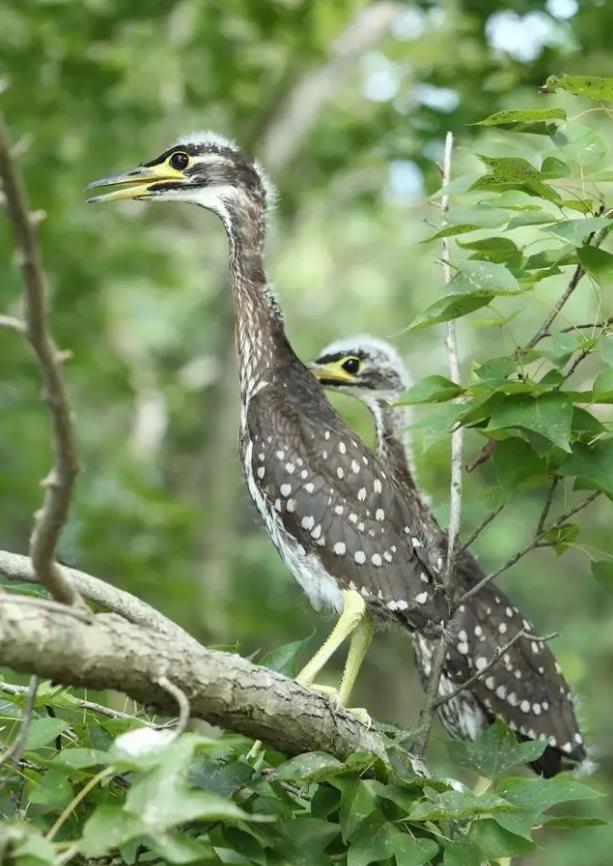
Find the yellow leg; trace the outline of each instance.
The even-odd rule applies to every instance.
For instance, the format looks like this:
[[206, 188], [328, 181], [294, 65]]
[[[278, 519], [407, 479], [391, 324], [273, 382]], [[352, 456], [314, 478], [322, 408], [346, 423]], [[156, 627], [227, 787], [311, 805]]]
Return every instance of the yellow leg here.
[[365, 603], [361, 595], [356, 590], [343, 590], [343, 611], [334, 628], [324, 643], [296, 677], [296, 681], [302, 685], [307, 687], [311, 685], [320, 671], [338, 648], [355, 630], [365, 616]]
[[[299, 684], [308, 687], [312, 685], [317, 675], [333, 654], [350, 635], [354, 634], [362, 622], [369, 624], [364, 633], [359, 628], [359, 639], [352, 638], [338, 696], [340, 704], [345, 702], [341, 699], [343, 694], [348, 696], [353, 686], [362, 661], [372, 637], [372, 624], [365, 612], [365, 603], [361, 595], [356, 590], [343, 590], [343, 611], [332, 631], [321, 647], [297, 675], [296, 680]], [[262, 743], [258, 739], [247, 755], [247, 760], [254, 760], [261, 751]]]
[[374, 626], [370, 616], [366, 614], [351, 635], [350, 644], [339, 690], [339, 703], [343, 706], [347, 706], [352, 691], [364, 658], [373, 638]]

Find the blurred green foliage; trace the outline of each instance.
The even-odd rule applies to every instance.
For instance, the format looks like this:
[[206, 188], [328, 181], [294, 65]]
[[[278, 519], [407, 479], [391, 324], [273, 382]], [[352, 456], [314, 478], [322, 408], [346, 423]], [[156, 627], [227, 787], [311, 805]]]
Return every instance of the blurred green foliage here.
[[[571, 118], [597, 105], [561, 90], [547, 97], [537, 90], [551, 74], [613, 76], [608, 4], [572, 0], [420, 3], [402, 6], [388, 36], [346, 55], [365, 7], [356, 1], [155, 0], [142, 5], [113, 0], [3, 0], [0, 33], [0, 78], [8, 85], [1, 97], [34, 208], [46, 212], [41, 235], [57, 342], [73, 353], [66, 370], [77, 420], [83, 469], [61, 551], [63, 559], [140, 595], [209, 643], [237, 644], [242, 654], [272, 648], [322, 626], [277, 558], [243, 490], [235, 451], [237, 403], [224, 236], [213, 217], [186, 207], [157, 209], [135, 204], [93, 211], [85, 206], [82, 188], [91, 179], [152, 157], [183, 132], [204, 126], [232, 136], [262, 158], [279, 189], [279, 203], [271, 218], [269, 266], [295, 347], [303, 358], [313, 357], [328, 339], [366, 330], [395, 339], [417, 379], [447, 373], [440, 327], [406, 330], [443, 292], [438, 245], [420, 243], [439, 229], [440, 214], [428, 197], [437, 191], [445, 130], [455, 131], [454, 173], [492, 193], [492, 184], [517, 183], [500, 158], [528, 159], [539, 169], [539, 196], [551, 187], [563, 194], [563, 166], [573, 151], [582, 172], [603, 171], [601, 180], [586, 182], [586, 198], [608, 193], [610, 118], [595, 112], [564, 129], [584, 131], [544, 164], [542, 137], [519, 140], [499, 126], [474, 125], [498, 111], [564, 109]], [[558, 558], [549, 550], [534, 552], [504, 577], [505, 587], [542, 632], [561, 631], [553, 647], [579, 696], [604, 787], [613, 784], [612, 694], [609, 687], [613, 642], [606, 576], [593, 580], [585, 551], [610, 553], [610, 503], [602, 501], [580, 518], [581, 534]], [[31, 354], [15, 334], [0, 330], [0, 545], [23, 553], [50, 459], [48, 428]], [[491, 359], [512, 355], [535, 331], [567, 282], [571, 267], [560, 260], [560, 233], [544, 242], [535, 211], [519, 211], [519, 234], [490, 246], [490, 262], [513, 271], [519, 247], [529, 246], [542, 281], [518, 303], [503, 297], [458, 322], [464, 372], [491, 384]], [[541, 508], [544, 486], [525, 483], [507, 468], [541, 459], [514, 439], [497, 458], [467, 476], [464, 511], [465, 535], [510, 488], [514, 499], [478, 542], [484, 566], [495, 567], [529, 539]], [[415, 721], [421, 699], [406, 640], [381, 635], [368, 658], [355, 697], [378, 717], [405, 724]], [[418, 471], [442, 522], [446, 522], [449, 437], [430, 407], [416, 407], [414, 434]], [[609, 261], [576, 252], [589, 274], [566, 307], [559, 327], [611, 316]], [[531, 854], [530, 863], [575, 864], [589, 849], [592, 866], [608, 864], [613, 833], [604, 827], [548, 836], [547, 855]], [[1, 312], [19, 315], [22, 293], [8, 225], [0, 223]], [[571, 380], [577, 391], [588, 390], [613, 355], [609, 341], [602, 340]], [[475, 208], [460, 203], [469, 183], [451, 188], [455, 225], [474, 224]], [[338, 407], [369, 437], [369, 420], [356, 404], [338, 397]], [[477, 207], [485, 236], [500, 238], [498, 215]], [[312, 110], [313, 120], [286, 160], [279, 155]], [[485, 442], [479, 431], [467, 431], [467, 463]], [[575, 250], [582, 226], [574, 223], [561, 239]], [[546, 347], [560, 359], [570, 348], [561, 336]], [[450, 769], [439, 736], [432, 763]], [[484, 243], [457, 254], [458, 263], [483, 254]], [[571, 488], [563, 484], [556, 507], [562, 511]], [[599, 408], [599, 421], [611, 422], [610, 409]], [[565, 211], [567, 223], [585, 214]]]

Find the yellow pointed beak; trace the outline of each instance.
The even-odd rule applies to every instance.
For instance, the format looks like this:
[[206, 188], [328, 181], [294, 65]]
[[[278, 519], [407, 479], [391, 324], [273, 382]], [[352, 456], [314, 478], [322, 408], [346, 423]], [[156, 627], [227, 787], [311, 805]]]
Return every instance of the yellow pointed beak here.
[[122, 200], [136, 200], [150, 197], [156, 190], [156, 185], [170, 182], [174, 184], [187, 184], [190, 180], [180, 171], [172, 168], [167, 163], [151, 166], [142, 166], [124, 173], [100, 179], [88, 184], [86, 190], [106, 187], [111, 187], [111, 191], [96, 195], [88, 199], [88, 203], [95, 203]]
[[318, 381], [324, 386], [329, 385], [352, 384], [355, 382], [355, 377], [344, 370], [340, 363], [335, 362], [328, 364], [320, 364], [314, 362], [309, 365], [309, 369]]

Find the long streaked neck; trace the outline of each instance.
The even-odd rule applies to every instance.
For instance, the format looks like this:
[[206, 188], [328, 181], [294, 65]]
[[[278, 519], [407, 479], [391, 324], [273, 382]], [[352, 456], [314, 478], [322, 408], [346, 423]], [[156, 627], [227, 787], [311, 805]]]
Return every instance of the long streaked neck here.
[[377, 441], [377, 453], [381, 460], [391, 471], [417, 516], [429, 542], [433, 544], [440, 534], [440, 529], [426, 499], [417, 485], [412, 465], [412, 457], [406, 433], [408, 407], [394, 407], [383, 401], [377, 400], [369, 404], [375, 422]]
[[293, 352], [286, 339], [282, 314], [272, 291], [266, 280], [264, 256], [264, 247], [266, 223], [263, 206], [244, 195], [238, 205], [228, 209], [223, 218], [230, 244], [230, 255], [235, 313], [235, 335], [239, 364], [239, 373], [242, 393], [248, 396], [268, 377], [274, 368], [293, 358]]

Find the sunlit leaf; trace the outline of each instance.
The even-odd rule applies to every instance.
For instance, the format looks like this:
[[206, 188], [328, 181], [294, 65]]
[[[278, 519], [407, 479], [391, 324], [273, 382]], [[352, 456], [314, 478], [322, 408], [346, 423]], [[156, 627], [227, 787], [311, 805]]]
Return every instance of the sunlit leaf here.
[[549, 76], [541, 89], [544, 93], [552, 93], [559, 89], [561, 89], [576, 95], [585, 96], [591, 99], [599, 101], [613, 100], [613, 78], [591, 76], [562, 74]]
[[561, 108], [547, 108], [545, 109], [518, 109], [499, 111], [478, 122], [476, 125], [489, 126], [509, 125], [542, 122], [547, 122], [555, 120], [566, 120], [566, 111]]
[[565, 775], [560, 775], [550, 779], [534, 778], [509, 778], [501, 780], [497, 785], [495, 790], [498, 795], [524, 809], [532, 809], [544, 811], [559, 803], [577, 800], [594, 799], [602, 796], [601, 792], [592, 787], [577, 781]]
[[521, 743], [499, 718], [475, 742], [465, 741], [449, 741], [446, 746], [452, 758], [458, 765], [475, 771], [485, 778], [493, 778], [515, 766], [527, 763], [541, 756], [546, 744], [541, 741], [528, 741]]
[[534, 397], [521, 394], [507, 396], [494, 407], [487, 429], [488, 432], [516, 427], [526, 429], [539, 434], [566, 451], [570, 451], [570, 438], [573, 412], [571, 402], [566, 394], [559, 392], [553, 392]]

